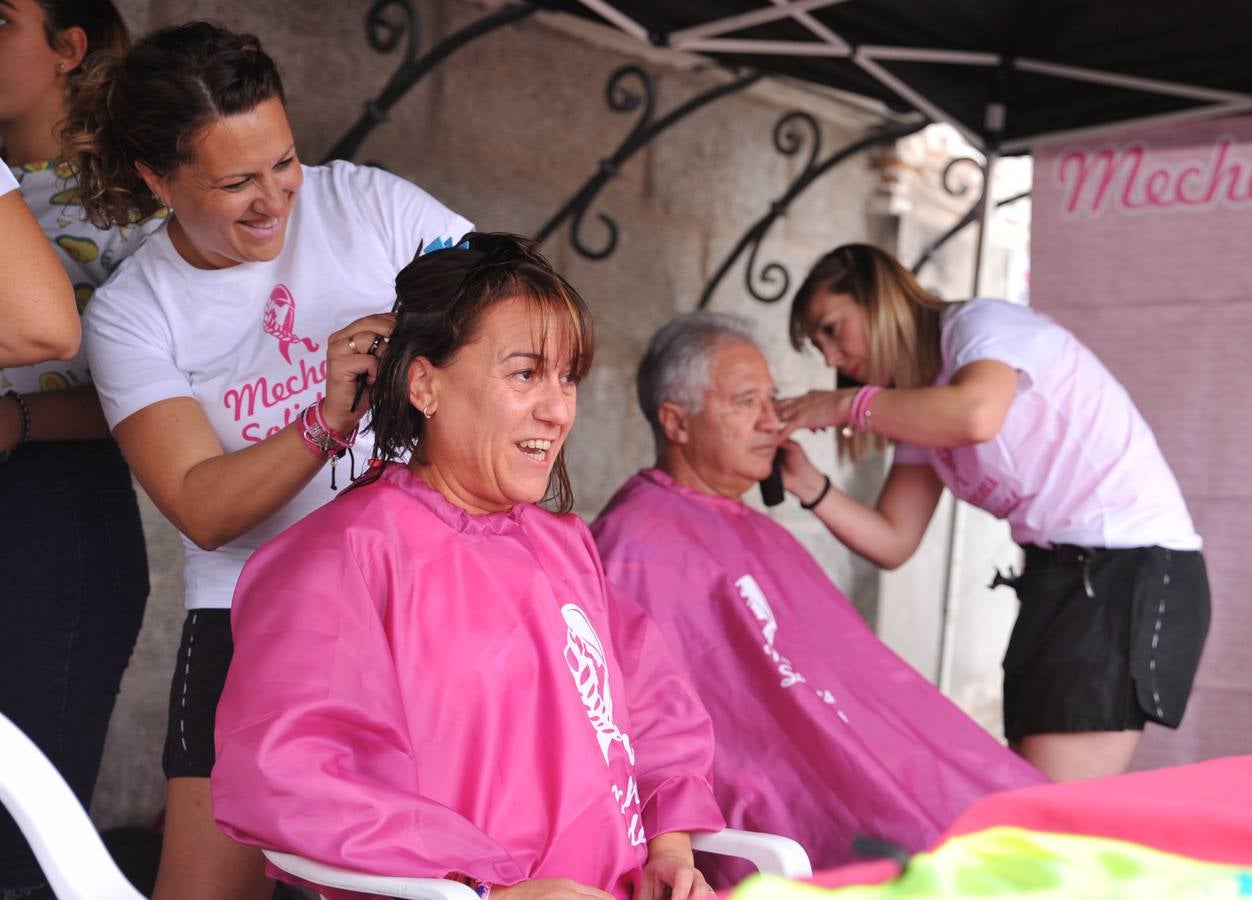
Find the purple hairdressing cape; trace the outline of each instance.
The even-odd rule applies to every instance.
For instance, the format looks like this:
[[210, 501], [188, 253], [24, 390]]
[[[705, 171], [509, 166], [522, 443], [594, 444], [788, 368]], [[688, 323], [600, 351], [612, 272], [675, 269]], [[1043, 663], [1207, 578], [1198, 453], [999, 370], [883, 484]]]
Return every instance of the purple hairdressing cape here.
[[1040, 783], [1044, 777], [996, 741], [880, 641], [808, 553], [785, 529], [737, 500], [711, 496], [677, 485], [660, 470], [647, 470], [627, 481], [592, 527], [610, 583], [645, 607], [687, 668], [713, 720], [716, 737], [715, 789], [729, 826], [794, 836], [809, 852], [816, 869], [834, 866], [852, 859], [850, 840], [861, 833], [887, 839], [913, 852], [924, 848], [973, 801], [988, 792]]
[[501, 885], [539, 877], [568, 877], [627, 898], [646, 855], [645, 839], [668, 831], [719, 830], [723, 825], [710, 785], [713, 734], [706, 712], [652, 622], [631, 602], [611, 600], [591, 536], [582, 521], [523, 504], [506, 513], [468, 516], [398, 464], [392, 464], [375, 484], [353, 490], [290, 528], [251, 557], [238, 584], [232, 614], [235, 653], [217, 713], [213, 800], [216, 822], [236, 840], [370, 873], [439, 878], [453, 871]]

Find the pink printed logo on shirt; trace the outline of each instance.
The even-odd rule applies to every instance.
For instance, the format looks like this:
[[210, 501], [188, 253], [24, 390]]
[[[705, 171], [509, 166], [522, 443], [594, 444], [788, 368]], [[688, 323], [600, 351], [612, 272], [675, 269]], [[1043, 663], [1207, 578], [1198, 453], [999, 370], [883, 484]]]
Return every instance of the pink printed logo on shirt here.
[[292, 363], [289, 348], [292, 343], [303, 343], [310, 352], [316, 352], [320, 346], [308, 338], [301, 338], [294, 332], [296, 304], [294, 296], [285, 284], [278, 284], [271, 293], [264, 311], [263, 322], [264, 332], [278, 339], [280, 353], [288, 364]]
[[563, 605], [561, 611], [567, 626], [565, 658], [596, 734], [606, 764], [610, 763], [609, 748], [615, 742], [621, 743], [631, 764], [635, 757], [628, 736], [619, 729], [613, 719], [613, 701], [610, 689], [606, 654], [597, 633], [583, 610], [574, 603]]
[[[586, 613], [577, 604], [567, 603], [560, 608], [567, 630], [564, 656], [605, 760], [618, 783], [611, 785], [612, 794], [627, 824], [627, 835], [633, 848], [646, 844], [646, 836], [642, 823], [638, 786], [633, 770], [635, 755], [629, 736], [618, 728], [613, 716], [613, 700], [610, 692], [608, 658], [604, 646]], [[609, 753], [614, 744], [621, 744], [625, 760]], [[621, 774], [627, 776], [624, 786], [620, 781]]]

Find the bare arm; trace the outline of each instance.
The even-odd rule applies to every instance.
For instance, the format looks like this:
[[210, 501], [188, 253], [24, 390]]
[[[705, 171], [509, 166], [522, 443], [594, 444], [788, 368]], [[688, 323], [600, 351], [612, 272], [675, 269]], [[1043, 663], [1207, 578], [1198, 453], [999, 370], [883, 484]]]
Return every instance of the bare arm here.
[[546, 878], [522, 881], [512, 885], [500, 885], [492, 887], [490, 896], [499, 900], [613, 900], [613, 895], [594, 887], [576, 882], [567, 878]]
[[[30, 431], [26, 438], [30, 441], [68, 441], [107, 438], [109, 433], [95, 388], [89, 384], [76, 387], [21, 395], [30, 412]], [[0, 452], [11, 449], [21, 437], [22, 419], [19, 405], [11, 398], [0, 401]]]
[[[870, 406], [873, 431], [890, 438], [928, 447], [958, 447], [990, 440], [998, 433], [1016, 394], [1018, 374], [1010, 365], [993, 360], [977, 360], [959, 369], [947, 385], [910, 389], [884, 389], [873, 398]], [[778, 402], [779, 413], [786, 423], [786, 435], [799, 428], [837, 427], [848, 423], [854, 389], [836, 391], [817, 391]]]
[[712, 892], [701, 874], [694, 866], [690, 835], [685, 832], [669, 832], [655, 837], [648, 841], [648, 858], [645, 864], [643, 884], [636, 896], [636, 900], [660, 900], [667, 897], [671, 900], [686, 900], [690, 897], [701, 898]]
[[[178, 396], [155, 403], [125, 418], [113, 432], [133, 473], [164, 515], [193, 542], [206, 549], [221, 547], [272, 516], [297, 494], [326, 463], [308, 449], [299, 420], [252, 446], [226, 453], [197, 400]], [[328, 424], [342, 435], [351, 431], [369, 407], [368, 391], [355, 411], [351, 409], [358, 374], [366, 374], [372, 384], [379, 361], [371, 354], [351, 350], [346, 343], [354, 335], [358, 346], [368, 346], [375, 334], [389, 335], [394, 321], [392, 316], [368, 316], [331, 335], [327, 342], [328, 373], [323, 411]]]
[[0, 233], [5, 237], [0, 243], [0, 350], [0, 366], [20, 366], [51, 359], [69, 359], [76, 353], [81, 339], [80, 323], [71, 283], [55, 253], [18, 190], [0, 196]]
[[184, 397], [160, 401], [131, 415], [116, 427], [114, 434], [132, 471], [162, 513], [184, 534], [202, 548], [212, 550], [236, 538], [269, 517], [292, 499], [325, 463], [306, 448], [298, 422], [248, 448], [226, 454], [197, 400]]
[[[832, 487], [812, 511], [826, 526], [837, 539], [859, 555], [885, 569], [894, 569], [907, 560], [919, 546], [944, 487], [928, 465], [893, 465], [875, 506], [870, 507]], [[804, 502], [811, 502], [821, 493], [825, 478], [811, 463], [797, 443], [787, 440], [783, 445], [786, 455], [784, 465], [784, 487]]]

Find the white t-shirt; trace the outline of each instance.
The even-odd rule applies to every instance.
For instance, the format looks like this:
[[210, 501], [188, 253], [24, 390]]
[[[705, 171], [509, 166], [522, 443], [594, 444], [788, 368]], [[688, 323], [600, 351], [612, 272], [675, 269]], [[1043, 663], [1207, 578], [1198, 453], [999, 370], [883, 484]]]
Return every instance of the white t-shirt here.
[[18, 184], [14, 175], [2, 158], [0, 158], [0, 197], [18, 188]]
[[[146, 236], [160, 226], [166, 215], [165, 211], [142, 222], [125, 228], [100, 229], [87, 222], [82, 210], [71, 168], [41, 162], [3, 169], [15, 178], [24, 199], [52, 244], [73, 285], [79, 311], [83, 312], [96, 290], [122, 261], [137, 250]], [[0, 394], [11, 389], [23, 394], [74, 387], [91, 382], [85, 350], [81, 346], [79, 352], [69, 361], [54, 360], [23, 367], [0, 369]]]
[[[84, 320], [84, 340], [104, 412], [111, 428], [143, 408], [172, 397], [192, 397], [199, 402], [227, 453], [263, 440], [297, 418], [301, 410], [323, 396], [327, 337], [360, 316], [389, 311], [395, 300], [394, 275], [410, 262], [420, 243], [428, 251], [451, 245], [473, 226], [409, 182], [378, 169], [337, 162], [325, 167], [305, 167], [305, 181], [292, 210], [284, 248], [277, 259], [206, 271], [189, 266], [172, 246], [166, 227], [159, 230], [101, 287]], [[329, 465], [275, 516], [216, 551], [204, 551], [185, 538], [187, 608], [229, 608], [240, 568], [258, 546], [334, 497]], [[361, 434], [353, 451], [358, 474], [373, 449], [369, 435]], [[349, 479], [347, 456], [339, 461], [336, 477], [342, 487]]]
[[1038, 311], [997, 300], [978, 299], [954, 304], [943, 313], [941, 348], [943, 367], [935, 383], [947, 385], [953, 373], [975, 360], [996, 360], [1019, 371], [1017, 394], [997, 435], [987, 442], [956, 448], [923, 448], [901, 442], [894, 453], [896, 464], [929, 464], [954, 495], [1010, 522], [1014, 541], [1045, 546], [1053, 543], [1112, 548], [1158, 545], [1178, 550], [1199, 550], [1201, 545], [1176, 480], [1147, 425], [1127, 392], [1092, 352], [1065, 329]]

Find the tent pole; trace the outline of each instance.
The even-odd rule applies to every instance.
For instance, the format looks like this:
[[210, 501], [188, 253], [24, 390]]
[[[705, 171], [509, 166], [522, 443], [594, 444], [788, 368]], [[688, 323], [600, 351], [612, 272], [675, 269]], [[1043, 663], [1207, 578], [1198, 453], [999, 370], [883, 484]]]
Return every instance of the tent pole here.
[[[954, 498], [950, 518], [939, 651], [937, 684], [941, 692], [949, 693], [952, 687], [957, 618], [960, 607], [960, 550], [963, 542], [967, 512], [962, 502]], [[981, 194], [978, 205], [978, 227], [970, 296], [977, 297], [982, 294], [987, 272], [986, 257], [989, 250], [988, 231], [996, 206], [992, 199], [992, 183], [999, 157], [999, 143], [996, 135], [1002, 129], [1004, 118], [1004, 104], [993, 102], [988, 104], [986, 114], [988, 129], [990, 133], [982, 174]]]
[[978, 228], [970, 297], [979, 297], [983, 292], [986, 273], [986, 258], [989, 248], [987, 237], [993, 215], [996, 209], [996, 204], [990, 200], [992, 194], [991, 185], [997, 163], [1000, 155], [998, 150], [994, 145], [988, 148], [982, 172], [982, 184], [978, 215]]

